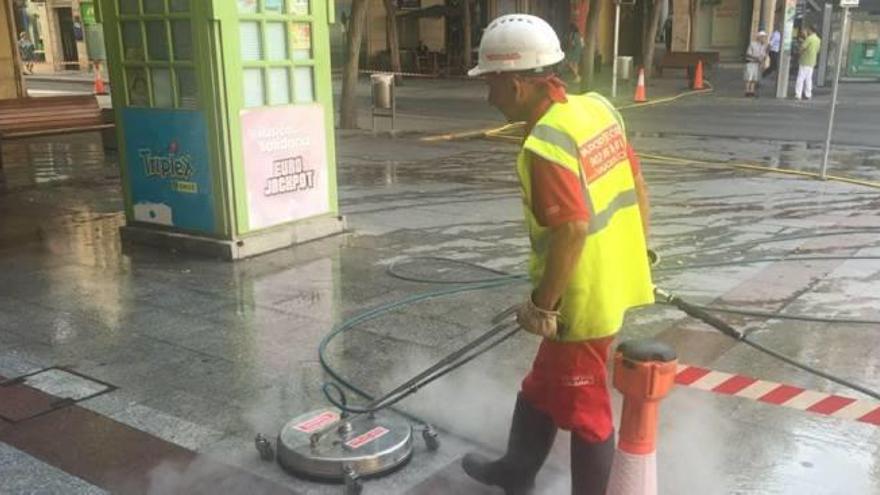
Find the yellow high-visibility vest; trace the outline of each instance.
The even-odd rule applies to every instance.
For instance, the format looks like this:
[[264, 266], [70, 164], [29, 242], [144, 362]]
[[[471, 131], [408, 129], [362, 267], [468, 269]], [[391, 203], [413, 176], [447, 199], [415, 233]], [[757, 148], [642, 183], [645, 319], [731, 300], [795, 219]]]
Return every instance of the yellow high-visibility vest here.
[[599, 94], [590, 93], [583, 95], [568, 95], [567, 103], [555, 103], [536, 124], [525, 140], [517, 164], [531, 244], [529, 275], [535, 286], [541, 280], [547, 260], [550, 231], [538, 223], [532, 209], [532, 190], [529, 151], [578, 175], [589, 215], [588, 236], [571, 280], [560, 301], [560, 333], [557, 338], [563, 341], [578, 341], [614, 335], [621, 327], [625, 313], [629, 308], [654, 303], [653, 287], [633, 174], [628, 158], [626, 137], [622, 119], [610, 103]]

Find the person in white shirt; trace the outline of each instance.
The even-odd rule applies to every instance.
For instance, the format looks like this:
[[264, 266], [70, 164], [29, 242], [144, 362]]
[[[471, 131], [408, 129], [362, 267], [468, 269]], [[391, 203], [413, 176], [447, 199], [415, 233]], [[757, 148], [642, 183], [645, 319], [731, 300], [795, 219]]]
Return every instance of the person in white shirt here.
[[755, 36], [755, 40], [750, 43], [746, 53], [746, 64], [744, 73], [745, 87], [745, 94], [747, 97], [752, 96], [757, 96], [756, 87], [761, 71], [761, 67], [765, 62], [767, 55], [767, 46], [766, 42], [767, 36], [767, 32], [761, 31]]
[[769, 44], [769, 66], [763, 71], [762, 78], [766, 77], [775, 72], [778, 68], [782, 40], [780, 30], [776, 27], [770, 37]]

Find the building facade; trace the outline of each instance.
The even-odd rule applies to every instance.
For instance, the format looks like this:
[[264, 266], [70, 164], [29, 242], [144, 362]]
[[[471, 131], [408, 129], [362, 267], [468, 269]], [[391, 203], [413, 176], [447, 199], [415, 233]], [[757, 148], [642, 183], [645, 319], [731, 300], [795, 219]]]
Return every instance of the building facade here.
[[14, 18], [17, 32], [28, 32], [35, 45], [37, 61], [36, 70], [40, 72], [58, 72], [72, 70], [85, 70], [89, 68], [88, 28], [96, 23], [94, 2], [82, 0], [13, 0]]
[[849, 78], [868, 78], [875, 79], [880, 78], [880, 0], [861, 0], [859, 8], [854, 10], [852, 17], [851, 27], [847, 37], [847, 47], [845, 73]]
[[[463, 73], [465, 48], [463, 44], [465, 24], [463, 0], [394, 0], [404, 71], [432, 72], [437, 65], [447, 74]], [[495, 17], [515, 13], [528, 13], [544, 18], [554, 27], [561, 39], [565, 39], [573, 22], [582, 29], [587, 11], [588, 0], [564, 0], [551, 2], [536, 0], [470, 0], [471, 53], [474, 61], [483, 30]], [[386, 71], [389, 66], [384, 0], [369, 0], [368, 19], [363, 41], [362, 66]], [[599, 61], [610, 63], [613, 44], [613, 0], [601, 0], [601, 17], [597, 48]], [[338, 22], [331, 36], [335, 65], [339, 66], [343, 63], [345, 36], [352, 0], [336, 0]], [[429, 53], [427, 64], [423, 55], [419, 61], [419, 51]]]
[[21, 97], [24, 93], [22, 75], [17, 43], [17, 34], [14, 28], [13, 14], [14, 16], [13, 3], [9, 0], [0, 0], [0, 99], [5, 99]]

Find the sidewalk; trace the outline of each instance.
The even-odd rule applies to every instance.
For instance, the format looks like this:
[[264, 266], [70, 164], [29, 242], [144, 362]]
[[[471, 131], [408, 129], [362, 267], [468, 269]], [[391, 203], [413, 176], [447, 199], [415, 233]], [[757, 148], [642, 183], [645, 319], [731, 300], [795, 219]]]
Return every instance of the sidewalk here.
[[[513, 170], [515, 145], [481, 140], [427, 144], [410, 135], [394, 139], [355, 133], [338, 138], [339, 200], [352, 232], [233, 264], [119, 244], [122, 200], [118, 178], [75, 174], [81, 164], [91, 164], [91, 171], [116, 169], [97, 152], [94, 141], [16, 143], [4, 172], [35, 179], [33, 185], [0, 195], [0, 330], [0, 376], [11, 377], [61, 364], [118, 387], [115, 391], [45, 416], [43, 421], [0, 426], [6, 474], [0, 471], [0, 493], [22, 486], [55, 486], [57, 492], [110, 493], [254, 493], [241, 485], [218, 487], [232, 468], [285, 488], [271, 493], [334, 495], [341, 488], [294, 478], [258, 458], [252, 439], [258, 431], [271, 438], [294, 415], [327, 404], [319, 389], [327, 378], [317, 361], [317, 344], [335, 325], [366, 310], [440, 287], [388, 277], [388, 263], [411, 256], [448, 257], [518, 274], [526, 261], [527, 241], [522, 222], [520, 195]], [[645, 165], [653, 200], [652, 246], [665, 256], [654, 282], [691, 299], [784, 312], [876, 318], [880, 265], [875, 261], [791, 262], [790, 255], [880, 255], [877, 236], [856, 231], [879, 223], [875, 193], [842, 184], [732, 171]], [[658, 459], [661, 493], [722, 494], [773, 489], [780, 493], [878, 493], [880, 477], [875, 469], [877, 427], [679, 386], [662, 405]], [[441, 450], [429, 453], [418, 438], [414, 460], [397, 474], [367, 482], [365, 493], [426, 495], [432, 492], [490, 494], [465, 478], [458, 464], [465, 451], [503, 449], [515, 394], [539, 342], [524, 333], [399, 405], [435, 425], [441, 432]], [[343, 374], [374, 394], [388, 389], [486, 329], [491, 316], [522, 299], [526, 286], [512, 285], [432, 300], [384, 314], [333, 343], [327, 358]], [[683, 363], [849, 396], [850, 392], [753, 352], [663, 306], [634, 310], [621, 338], [657, 337], [675, 344]], [[876, 374], [877, 333], [855, 326], [760, 319], [740, 320], [759, 341], [868, 385]], [[540, 494], [568, 494], [568, 437], [561, 433], [539, 482]], [[417, 276], [475, 279], [488, 274], [433, 261], [406, 262], [398, 268]], [[110, 424], [127, 429], [126, 437], [90, 435], [76, 417], [93, 418], [85, 427]], [[169, 452], [173, 448], [189, 456], [144, 455], [114, 477], [114, 461], [137, 452]], [[775, 256], [782, 261], [682, 270], [690, 265]], [[663, 147], [701, 153], [701, 142], [662, 138]], [[44, 182], [49, 172], [78, 177], [79, 181]], [[728, 151], [703, 142], [702, 148], [721, 155]], [[838, 235], [809, 240], [816, 231]]]
[[92, 71], [64, 71], [66, 72], [44, 73], [37, 73], [30, 75], [25, 75], [24, 77], [26, 81], [43, 81], [66, 82], [73, 82], [92, 83], [94, 80], [94, 76]]
[[[397, 100], [397, 130], [401, 132], [436, 133], [458, 132], [497, 127], [504, 124], [503, 116], [486, 102], [487, 88], [483, 80], [462, 78], [442, 79], [407, 78], [396, 90]], [[687, 90], [687, 82], [679, 78], [667, 77], [649, 81], [647, 87], [648, 95], [651, 100], [672, 96]], [[369, 76], [362, 76], [358, 82], [357, 93], [359, 106], [358, 127], [367, 130], [372, 129], [371, 108], [371, 89]], [[634, 81], [620, 83], [618, 98], [613, 100], [617, 106], [631, 103], [634, 92]], [[610, 71], [599, 72], [597, 89], [601, 94], [610, 95]], [[377, 129], [383, 131], [390, 129], [390, 118], [377, 118]], [[333, 80], [335, 102], [339, 102], [341, 90], [341, 79]], [[577, 87], [569, 81], [570, 92]]]

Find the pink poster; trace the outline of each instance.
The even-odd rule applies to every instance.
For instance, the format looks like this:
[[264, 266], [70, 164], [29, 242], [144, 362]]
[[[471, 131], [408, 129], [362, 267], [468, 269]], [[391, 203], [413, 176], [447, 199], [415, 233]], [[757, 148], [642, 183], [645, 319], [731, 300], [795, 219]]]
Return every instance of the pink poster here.
[[324, 120], [324, 112], [320, 105], [303, 105], [242, 111], [243, 147], [248, 199], [250, 230], [256, 230], [329, 212], [329, 189]]

